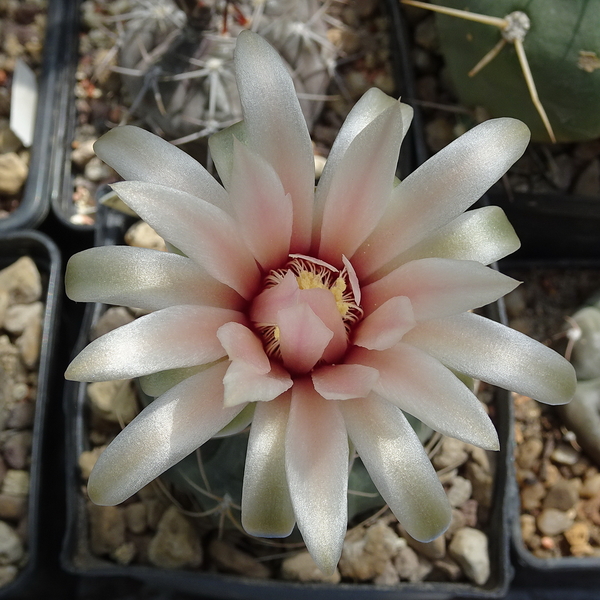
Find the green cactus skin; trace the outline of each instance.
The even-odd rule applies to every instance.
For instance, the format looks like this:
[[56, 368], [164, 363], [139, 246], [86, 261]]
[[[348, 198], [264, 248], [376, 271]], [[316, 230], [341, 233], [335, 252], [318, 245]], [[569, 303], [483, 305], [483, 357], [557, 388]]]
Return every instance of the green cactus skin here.
[[[524, 40], [524, 47], [541, 103], [546, 111], [558, 141], [583, 141], [600, 137], [600, 68], [589, 72], [578, 66], [581, 51], [594, 53], [600, 58], [600, 2], [592, 0], [436, 0], [434, 4], [502, 18], [514, 11], [522, 11], [530, 17], [531, 27]], [[456, 93], [463, 104], [470, 107], [483, 106], [493, 117], [510, 116], [522, 120], [531, 128], [533, 141], [548, 141], [549, 137], [533, 104], [513, 44], [507, 44], [493, 60], [472, 78], [467, 74], [502, 37], [497, 27], [435, 13], [441, 47]]]

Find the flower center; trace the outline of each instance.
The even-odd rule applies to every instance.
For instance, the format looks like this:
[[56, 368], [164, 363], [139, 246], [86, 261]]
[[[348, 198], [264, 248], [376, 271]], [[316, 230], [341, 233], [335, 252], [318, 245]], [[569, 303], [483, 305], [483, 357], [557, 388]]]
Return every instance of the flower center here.
[[305, 294], [304, 291], [317, 290], [327, 290], [333, 298], [343, 328], [338, 328], [345, 332], [344, 344], [347, 344], [352, 326], [362, 318], [363, 311], [359, 304], [360, 298], [358, 294], [356, 277], [346, 266], [341, 270], [321, 260], [303, 255], [290, 255], [290, 259], [284, 268], [272, 270], [265, 278], [263, 292], [258, 298], [270, 298], [265, 304], [271, 303], [270, 310], [257, 310], [255, 316], [271, 316], [268, 321], [261, 318], [253, 319], [255, 327], [262, 338], [267, 356], [274, 358], [281, 358], [280, 341], [281, 332], [277, 320], [279, 310], [301, 303], [307, 303], [316, 314], [326, 322], [319, 310], [322, 304], [323, 297], [316, 299], [314, 294]]

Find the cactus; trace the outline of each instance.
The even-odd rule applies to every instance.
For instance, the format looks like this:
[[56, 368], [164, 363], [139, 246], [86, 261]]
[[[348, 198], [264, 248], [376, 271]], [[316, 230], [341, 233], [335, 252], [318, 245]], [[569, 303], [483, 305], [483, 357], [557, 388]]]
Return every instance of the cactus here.
[[561, 417], [567, 426], [576, 434], [578, 442], [587, 453], [600, 465], [600, 295], [597, 294], [588, 301], [587, 305], [576, 311], [570, 320], [572, 326], [565, 334], [570, 341], [567, 352], [576, 371], [578, 380], [576, 394], [568, 405], [558, 407]]
[[[197, 506], [203, 516], [211, 516], [223, 527], [235, 526], [239, 517], [248, 433], [247, 427], [252, 419], [254, 405], [251, 404], [230, 424], [220, 434], [203, 445], [200, 453], [190, 455], [164, 473], [162, 480], [168, 484], [178, 497], [185, 496]], [[348, 520], [374, 509], [379, 509], [385, 504], [360, 459], [355, 456], [351, 448], [348, 503]], [[138, 392], [141, 401], [144, 406], [151, 402], [154, 395], [159, 395], [190, 375], [190, 369], [176, 369], [140, 378]], [[433, 432], [414, 417], [410, 416], [412, 426], [425, 439]], [[223, 519], [224, 514], [230, 518]]]
[[138, 7], [122, 16], [125, 31], [119, 43], [119, 72], [132, 101], [130, 113], [141, 116], [152, 129], [181, 143], [205, 137], [240, 120], [241, 108], [233, 75], [233, 52], [237, 35], [243, 28], [252, 28], [272, 43], [288, 63], [309, 127], [320, 113], [321, 104], [317, 99], [326, 92], [338, 53], [327, 37], [327, 5], [315, 0], [299, 2], [289, 0], [239, 1], [228, 9], [229, 3], [200, 3], [180, 1], [181, 11], [172, 0], [137, 0]]
[[[525, 35], [523, 46], [539, 96], [558, 141], [582, 141], [600, 137], [600, 112], [597, 108], [600, 101], [600, 43], [597, 24], [600, 20], [600, 3], [586, 0], [478, 0], [435, 0], [436, 4], [502, 18], [514, 11], [522, 11], [530, 18], [530, 29]], [[514, 46], [508, 43], [496, 57], [471, 78], [467, 73], [501, 40], [501, 33], [497, 27], [436, 13], [436, 18], [441, 48], [457, 95], [462, 103], [468, 106], [483, 106], [493, 117], [510, 116], [523, 120], [532, 130], [532, 140], [547, 141], [549, 136], [537, 111], [532, 102]]]

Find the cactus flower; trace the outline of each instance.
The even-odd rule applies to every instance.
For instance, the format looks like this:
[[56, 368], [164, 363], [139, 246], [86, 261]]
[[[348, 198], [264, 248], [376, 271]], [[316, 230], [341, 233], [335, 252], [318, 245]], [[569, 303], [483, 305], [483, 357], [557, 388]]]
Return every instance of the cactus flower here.
[[239, 36], [234, 64], [245, 120], [212, 137], [210, 146], [222, 185], [187, 154], [148, 132], [132, 127], [115, 128], [96, 143], [96, 154], [126, 178], [113, 190], [170, 244], [171, 252], [125, 247], [97, 247], [72, 256], [67, 269], [67, 293], [72, 299], [135, 306], [150, 313], [95, 340], [74, 359], [66, 373], [68, 380], [97, 381], [138, 377], [147, 382], [158, 378], [166, 389], [121, 432], [100, 457], [89, 479], [88, 494], [96, 504], [117, 505], [215, 435], [251, 425], [242, 494], [242, 525], [251, 535], [287, 537], [296, 523], [313, 558], [324, 572], [332, 572], [339, 559], [346, 529], [349, 458], [356, 449], [381, 494], [410, 535], [419, 540], [432, 540], [448, 527], [452, 509], [426, 453], [402, 412], [409, 413], [439, 432], [490, 450], [498, 449], [498, 434], [480, 402], [455, 374], [454, 370], [553, 404], [566, 403], [575, 391], [573, 367], [556, 353], [520, 333], [470, 312], [503, 296], [518, 282], [485, 266], [518, 249], [519, 241], [501, 209], [491, 206], [464, 212], [522, 155], [530, 136], [525, 124], [510, 118], [487, 121], [461, 137], [400, 182], [394, 178], [400, 146], [411, 119], [412, 109], [376, 89], [369, 90], [350, 112], [335, 142], [315, 190], [312, 144], [290, 77], [276, 52], [260, 36], [246, 31]]

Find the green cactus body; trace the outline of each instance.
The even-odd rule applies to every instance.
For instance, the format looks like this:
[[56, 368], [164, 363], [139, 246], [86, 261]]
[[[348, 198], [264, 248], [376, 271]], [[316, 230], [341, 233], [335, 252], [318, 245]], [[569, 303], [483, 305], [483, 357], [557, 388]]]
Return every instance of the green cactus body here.
[[[582, 141], [600, 137], [600, 1], [590, 0], [435, 0], [438, 5], [502, 18], [514, 11], [521, 11], [528, 15], [531, 25], [523, 44], [540, 100], [547, 114], [558, 141]], [[498, 27], [435, 13], [441, 47], [456, 93], [463, 104], [470, 107], [482, 106], [494, 117], [511, 116], [522, 120], [531, 128], [534, 141], [548, 141], [549, 137], [533, 104], [513, 45], [508, 43], [492, 61], [472, 78], [467, 73], [502, 39]]]

